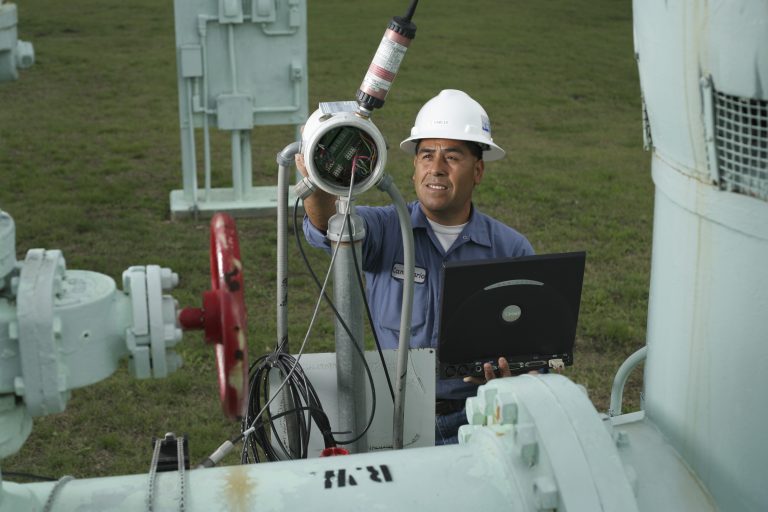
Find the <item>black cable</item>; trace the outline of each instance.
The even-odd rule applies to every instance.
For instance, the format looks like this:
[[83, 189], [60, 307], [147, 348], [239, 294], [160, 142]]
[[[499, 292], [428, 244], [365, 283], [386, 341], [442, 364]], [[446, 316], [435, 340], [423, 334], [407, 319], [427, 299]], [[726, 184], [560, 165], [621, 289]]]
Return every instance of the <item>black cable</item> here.
[[[383, 351], [375, 329], [361, 275], [355, 271], [361, 291], [368, 319], [382, 366], [390, 392], [391, 397], [394, 404], [394, 392], [387, 366], [384, 360]], [[298, 226], [298, 214], [297, 214], [300, 198], [297, 198], [294, 208], [294, 216], [293, 220], [294, 228], [294, 232], [298, 248], [306, 267], [312, 278], [320, 290], [322, 290], [322, 286], [307, 257], [299, 234], [301, 231]], [[331, 308], [350, 338], [354, 338], [346, 324], [337, 310], [332, 300], [324, 291], [323, 294], [326, 302]], [[354, 263], [356, 268], [361, 268], [357, 261], [356, 251], [353, 250]], [[349, 227], [348, 217], [344, 227]]]
[[[326, 446], [335, 446], [335, 442], [329, 434], [330, 426], [317, 395], [293, 357], [285, 352], [278, 352], [265, 355], [258, 359], [251, 365], [248, 410], [243, 422], [243, 432], [252, 426], [256, 429], [247, 440], [243, 450], [242, 461], [247, 464], [251, 457], [257, 462], [261, 460], [257, 448], [261, 448], [267, 460], [281, 460], [287, 458], [306, 458], [308, 454], [309, 435], [311, 426], [309, 422], [314, 420], [323, 435]], [[267, 407], [260, 417], [255, 416], [263, 409], [262, 403], [266, 404], [270, 400], [269, 391], [269, 372], [274, 368], [288, 379], [284, 388], [296, 407], [273, 416]], [[299, 453], [291, 453], [283, 443], [272, 420], [294, 414], [298, 427]], [[301, 411], [308, 411], [310, 416], [305, 416]], [[268, 435], [273, 434], [271, 443]], [[273, 446], [272, 442], [276, 443], [277, 449]]]
[[[276, 352], [259, 357], [250, 367], [250, 382], [247, 413], [243, 420], [243, 432], [253, 427], [253, 432], [246, 438], [241, 454], [241, 463], [261, 462], [262, 457], [269, 461], [308, 457], [311, 422], [315, 423], [322, 436], [326, 448], [355, 442], [360, 436], [348, 441], [337, 441], [334, 437], [329, 421], [318, 396], [301, 367], [293, 356], [284, 352]], [[283, 388], [283, 392], [288, 394], [295, 407], [275, 414], [261, 404], [270, 402], [269, 374], [272, 369], [279, 371], [281, 378], [288, 378]], [[296, 445], [299, 451], [294, 452], [283, 442], [274, 420], [294, 415], [297, 427]], [[367, 427], [365, 433], [372, 423], [373, 413]]]
[[413, 0], [410, 5], [406, 14], [404, 17], [405, 20], [410, 21], [412, 18], [415, 12], [418, 2], [418, 0]]
[[[355, 272], [365, 308], [370, 327], [373, 334], [374, 339], [390, 392], [391, 397], [394, 405], [394, 392], [387, 366], [384, 359], [383, 352], [374, 325], [364, 284], [362, 279], [362, 275], [358, 272]], [[353, 257], [355, 268], [362, 268], [357, 259], [356, 251], [353, 251]]]
[[[330, 423], [317, 394], [297, 360], [284, 350], [285, 342], [281, 343], [274, 352], [258, 358], [249, 368], [249, 391], [247, 412], [243, 419], [241, 434], [231, 440], [232, 444], [244, 438], [241, 456], [241, 463], [261, 462], [262, 458], [271, 461], [298, 458], [307, 458], [309, 454], [309, 441], [312, 421], [316, 424], [322, 436], [326, 448], [355, 443], [367, 433], [374, 420], [376, 408], [376, 392], [371, 370], [360, 347], [350, 329], [323, 288], [306, 255], [299, 236], [297, 213], [299, 203], [297, 199], [294, 209], [294, 228], [300, 253], [310, 274], [322, 293], [322, 297], [331, 308], [363, 363], [371, 390], [371, 411], [366, 426], [359, 434], [348, 440], [337, 440], [334, 436], [342, 433], [331, 431]], [[272, 399], [269, 389], [269, 374], [272, 369], [277, 370], [284, 381], [279, 392], [286, 393], [294, 408], [273, 415], [267, 405]], [[285, 445], [274, 421], [281, 418], [295, 422], [297, 429], [295, 443], [298, 453], [291, 453], [291, 447]], [[375, 332], [360, 273], [356, 272], [368, 316], [393, 400], [394, 394], [380, 344]], [[348, 214], [345, 219], [345, 226], [350, 233], [351, 227]], [[353, 254], [355, 265], [359, 267], [356, 254]]]
[[[355, 341], [355, 338], [350, 329], [344, 321], [332, 300], [325, 292], [321, 283], [311, 266], [305, 252], [299, 235], [298, 222], [298, 207], [300, 198], [297, 198], [294, 208], [294, 232], [299, 250], [309, 273], [322, 293], [323, 298], [332, 310], [349, 337], [353, 346], [361, 358], [363, 364], [371, 387], [372, 403], [371, 414], [367, 424], [363, 431], [353, 439], [344, 441], [336, 441], [340, 444], [351, 444], [357, 441], [369, 430], [374, 418], [376, 405], [376, 393], [371, 370], [368, 365], [363, 352]], [[386, 367], [383, 363], [383, 355], [380, 354], [382, 358], [382, 362], [385, 372], [387, 371]], [[349, 214], [345, 220], [345, 225], [348, 225]], [[392, 396], [394, 402], [394, 394]]]

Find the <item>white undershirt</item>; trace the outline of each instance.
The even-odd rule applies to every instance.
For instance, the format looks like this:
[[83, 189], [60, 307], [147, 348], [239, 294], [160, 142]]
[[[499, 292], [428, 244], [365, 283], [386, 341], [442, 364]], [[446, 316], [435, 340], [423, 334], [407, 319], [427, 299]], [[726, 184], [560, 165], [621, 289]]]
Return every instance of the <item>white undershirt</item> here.
[[427, 218], [427, 219], [444, 250], [447, 251], [453, 244], [463, 229], [468, 223], [454, 226], [445, 226], [437, 223]]

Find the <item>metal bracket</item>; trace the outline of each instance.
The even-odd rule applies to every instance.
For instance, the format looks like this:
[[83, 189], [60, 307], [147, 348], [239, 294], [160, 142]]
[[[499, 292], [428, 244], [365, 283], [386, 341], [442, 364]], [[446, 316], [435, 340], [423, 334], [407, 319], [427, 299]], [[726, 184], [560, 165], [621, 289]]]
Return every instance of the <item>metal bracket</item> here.
[[[180, 467], [183, 460], [183, 469], [189, 469], [190, 467], [188, 444], [188, 437], [185, 433], [182, 437], [177, 438], [174, 433], [166, 433], [163, 439], [153, 438], [153, 445], [160, 443], [156, 472], [177, 471]], [[179, 441], [181, 441], [181, 450], [179, 450]]]
[[718, 166], [717, 152], [715, 140], [716, 138], [713, 92], [713, 86], [711, 76], [705, 76], [700, 81], [701, 91], [703, 102], [703, 108], [705, 135], [705, 140], [707, 151], [707, 162], [711, 179], [714, 184], [719, 185], [720, 181], [720, 176]]

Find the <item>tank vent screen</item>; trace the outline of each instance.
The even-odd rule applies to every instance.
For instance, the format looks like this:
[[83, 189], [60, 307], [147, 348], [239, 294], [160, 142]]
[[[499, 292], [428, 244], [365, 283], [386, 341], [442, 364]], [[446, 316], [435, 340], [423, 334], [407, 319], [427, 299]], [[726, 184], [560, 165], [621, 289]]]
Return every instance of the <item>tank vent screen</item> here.
[[720, 185], [726, 190], [747, 195], [768, 201], [768, 101], [733, 96], [714, 91], [715, 107], [715, 137]]

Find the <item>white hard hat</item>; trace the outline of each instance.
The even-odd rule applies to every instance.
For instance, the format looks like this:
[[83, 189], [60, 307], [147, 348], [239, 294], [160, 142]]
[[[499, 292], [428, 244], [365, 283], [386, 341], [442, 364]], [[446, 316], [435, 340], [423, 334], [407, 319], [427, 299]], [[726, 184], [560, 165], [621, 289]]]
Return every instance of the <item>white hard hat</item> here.
[[436, 138], [469, 141], [479, 144], [483, 150], [483, 159], [489, 161], [497, 160], [505, 157], [505, 151], [493, 142], [491, 135], [491, 127], [489, 118], [486, 112], [480, 104], [463, 91], [446, 89], [423, 105], [417, 116], [409, 137], [400, 143], [401, 149], [410, 154], [414, 154], [419, 140]]

